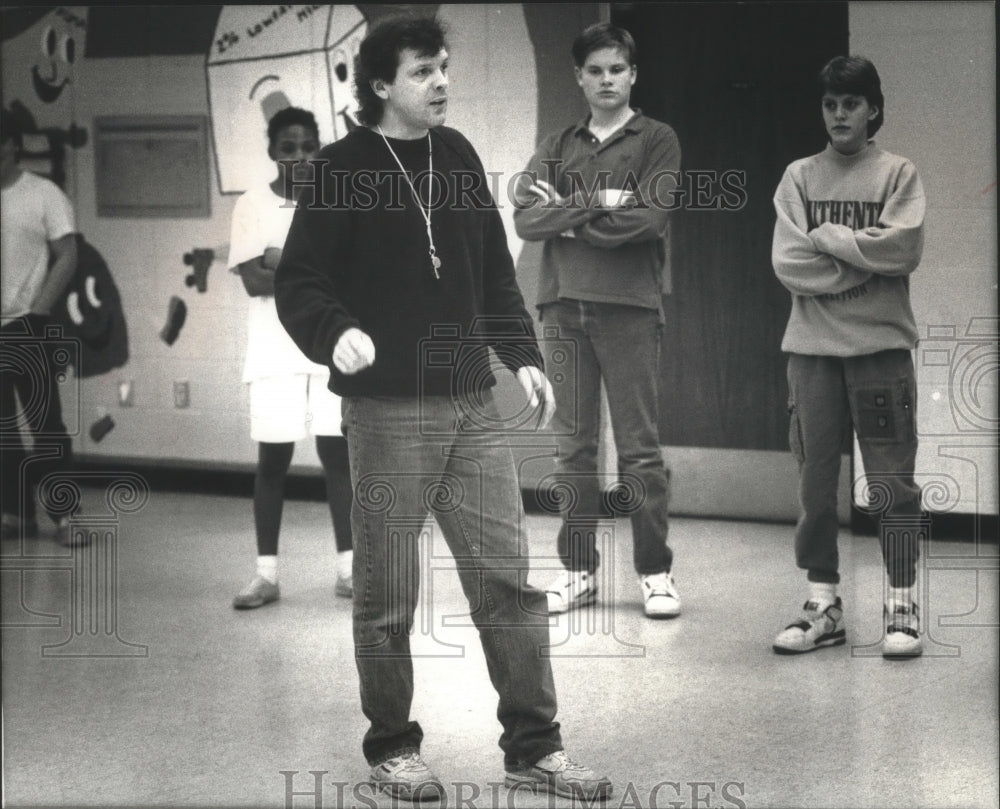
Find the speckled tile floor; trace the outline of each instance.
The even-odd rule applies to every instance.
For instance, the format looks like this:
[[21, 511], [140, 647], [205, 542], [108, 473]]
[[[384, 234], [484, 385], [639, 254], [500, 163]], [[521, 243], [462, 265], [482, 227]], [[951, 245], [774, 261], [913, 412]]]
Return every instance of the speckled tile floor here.
[[[572, 756], [608, 772], [616, 786], [607, 807], [712, 807], [994, 807], [998, 805], [998, 665], [997, 546], [958, 542], [931, 543], [923, 595], [926, 653], [922, 659], [890, 663], [880, 657], [882, 579], [875, 538], [844, 534], [841, 547], [848, 645], [792, 659], [773, 655], [770, 641], [804, 601], [804, 581], [791, 559], [792, 526], [674, 518], [670, 531], [685, 614], [675, 621], [653, 622], [642, 617], [627, 521], [606, 523], [607, 547], [599, 605], [552, 621], [553, 660], [564, 740]], [[286, 504], [281, 550], [281, 601], [256, 611], [235, 612], [230, 599], [253, 573], [250, 503], [236, 498], [153, 492], [148, 501], [90, 528], [105, 538], [86, 552], [65, 550], [47, 538], [2, 544], [3, 783], [5, 806], [380, 807], [392, 802], [368, 792], [360, 739], [366, 726], [358, 704], [349, 601], [333, 596], [334, 549], [324, 504], [297, 500]], [[442, 540], [434, 539], [429, 571], [434, 599], [423, 598], [413, 642], [417, 688], [413, 714], [425, 728], [424, 756], [449, 786], [447, 806], [472, 808], [561, 806], [559, 802], [504, 790], [495, 701], [475, 632], [462, 617], [467, 608]], [[529, 515], [534, 583], [545, 586], [555, 565], [553, 517]], [[103, 503], [85, 503], [85, 512], [97, 518]]]

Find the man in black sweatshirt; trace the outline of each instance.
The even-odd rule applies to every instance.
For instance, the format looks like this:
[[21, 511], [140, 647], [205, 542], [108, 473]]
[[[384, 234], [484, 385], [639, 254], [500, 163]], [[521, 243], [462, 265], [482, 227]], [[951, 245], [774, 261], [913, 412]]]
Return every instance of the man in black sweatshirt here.
[[363, 711], [371, 724], [362, 742], [374, 786], [406, 800], [441, 799], [444, 787], [420, 757], [422, 729], [409, 717], [414, 688], [410, 638], [421, 578], [420, 545], [429, 539], [424, 520], [431, 513], [451, 549], [497, 694], [507, 785], [590, 799], [611, 795], [611, 781], [569, 760], [562, 748], [551, 665], [544, 649], [549, 641], [545, 596], [527, 583], [530, 556], [521, 529], [524, 517], [513, 459], [492, 394], [491, 348], [520, 383], [541, 428], [547, 424], [555, 407], [530, 318], [517, 284], [504, 229], [476, 151], [462, 134], [446, 127], [448, 53], [441, 24], [423, 16], [383, 21], [362, 42], [354, 74], [363, 126], [318, 153], [316, 183], [299, 202], [276, 275], [275, 298], [280, 321], [307, 357], [331, 367], [330, 389], [341, 396], [354, 486], [354, 640]]

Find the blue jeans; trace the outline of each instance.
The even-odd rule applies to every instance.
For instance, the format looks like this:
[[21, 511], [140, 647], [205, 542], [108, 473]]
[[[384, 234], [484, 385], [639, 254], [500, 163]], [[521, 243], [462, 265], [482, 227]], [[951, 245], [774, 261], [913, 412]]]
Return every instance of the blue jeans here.
[[[894, 523], [905, 523], [910, 516], [917, 522], [921, 513], [921, 492], [913, 477], [918, 441], [915, 429], [916, 384], [911, 354], [905, 350], [888, 350], [869, 355], [846, 358], [790, 354], [788, 362], [790, 445], [799, 466], [799, 495], [801, 510], [794, 538], [797, 566], [807, 571], [808, 581], [839, 583], [837, 492], [842, 453], [851, 447], [852, 423], [857, 435], [868, 484], [885, 507], [880, 516], [892, 516]], [[914, 585], [919, 550], [915, 530], [881, 531], [882, 554], [891, 587], [905, 587]]]
[[553, 422], [558, 442], [557, 483], [571, 494], [556, 544], [566, 569], [594, 572], [601, 562], [596, 545], [597, 522], [604, 512], [597, 466], [600, 423], [600, 394], [602, 377], [606, 391], [621, 480], [631, 494], [626, 497], [633, 535], [633, 564], [640, 576], [671, 571], [673, 555], [667, 543], [668, 523], [668, 484], [658, 434], [658, 386], [661, 327], [657, 310], [613, 304], [563, 299], [544, 306], [541, 317], [546, 327], [558, 327], [558, 339], [545, 342], [548, 366], [556, 367], [550, 352], [572, 345], [573, 361], [558, 364], [560, 373], [550, 373], [557, 407]]
[[562, 748], [551, 665], [547, 653], [549, 634], [545, 596], [526, 581], [531, 563], [524, 533], [524, 513], [511, 450], [504, 436], [481, 427], [499, 419], [491, 392], [473, 402], [463, 397], [345, 397], [343, 415], [355, 495], [352, 513], [354, 544], [354, 592], [353, 629], [363, 711], [370, 724], [363, 741], [363, 753], [372, 766], [401, 753], [420, 750], [423, 732], [410, 715], [414, 686], [410, 641], [421, 578], [419, 539], [427, 514], [433, 515], [448, 544], [484, 651], [490, 679], [499, 696], [497, 715], [503, 728], [499, 741], [506, 763], [536, 760]]

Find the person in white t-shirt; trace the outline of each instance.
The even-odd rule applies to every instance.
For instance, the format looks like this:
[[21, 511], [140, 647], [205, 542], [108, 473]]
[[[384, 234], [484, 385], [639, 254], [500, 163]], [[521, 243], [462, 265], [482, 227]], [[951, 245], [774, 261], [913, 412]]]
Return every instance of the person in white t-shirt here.
[[329, 369], [306, 358], [289, 337], [277, 316], [274, 300], [274, 274], [294, 212], [299, 182], [308, 177], [311, 168], [307, 161], [320, 149], [318, 127], [312, 112], [292, 106], [278, 111], [268, 122], [269, 157], [276, 163], [277, 175], [272, 182], [249, 189], [237, 201], [233, 215], [229, 253], [230, 270], [240, 275], [249, 297], [248, 342], [243, 381], [249, 385], [251, 436], [259, 445], [254, 491], [254, 517], [258, 555], [254, 579], [234, 598], [234, 608], [251, 609], [278, 600], [277, 552], [286, 478], [296, 442], [313, 433], [324, 472], [337, 549], [336, 595], [351, 597], [353, 549], [350, 514], [352, 495], [346, 439], [342, 436], [340, 398], [328, 390]]
[[[35, 487], [48, 474], [68, 470], [73, 460], [71, 439], [64, 423], [58, 385], [69, 357], [58, 359], [68, 345], [51, 319], [50, 312], [72, 278], [77, 264], [76, 225], [71, 201], [54, 182], [21, 168], [18, 163], [23, 137], [22, 125], [7, 109], [0, 118], [0, 226], [2, 233], [2, 311], [0, 317], [0, 460], [3, 539], [29, 539], [37, 534]], [[56, 524], [56, 539], [63, 545], [86, 544], [86, 532], [75, 534], [70, 528], [68, 515], [53, 510], [51, 503], [45, 509]], [[33, 443], [30, 456], [22, 440], [22, 430], [27, 430]]]

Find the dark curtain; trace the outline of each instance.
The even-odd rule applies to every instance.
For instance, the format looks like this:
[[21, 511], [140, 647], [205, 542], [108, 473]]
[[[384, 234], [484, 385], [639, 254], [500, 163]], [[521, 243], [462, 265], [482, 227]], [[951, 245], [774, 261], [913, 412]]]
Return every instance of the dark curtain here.
[[[661, 441], [664, 445], [777, 450], [787, 450], [785, 358], [779, 347], [790, 307], [789, 293], [775, 280], [769, 257], [774, 221], [772, 196], [787, 163], [821, 150], [825, 145], [816, 75], [830, 57], [848, 51], [847, 3], [716, 3], [612, 4], [612, 21], [630, 30], [638, 43], [638, 80], [631, 100], [647, 114], [671, 125], [679, 135], [688, 192], [687, 204], [673, 215], [673, 293], [664, 298], [666, 318], [661, 383]], [[744, 175], [745, 201], [737, 210], [719, 210], [719, 200], [733, 206], [737, 199], [732, 189]], [[728, 193], [711, 177], [731, 171]]]

